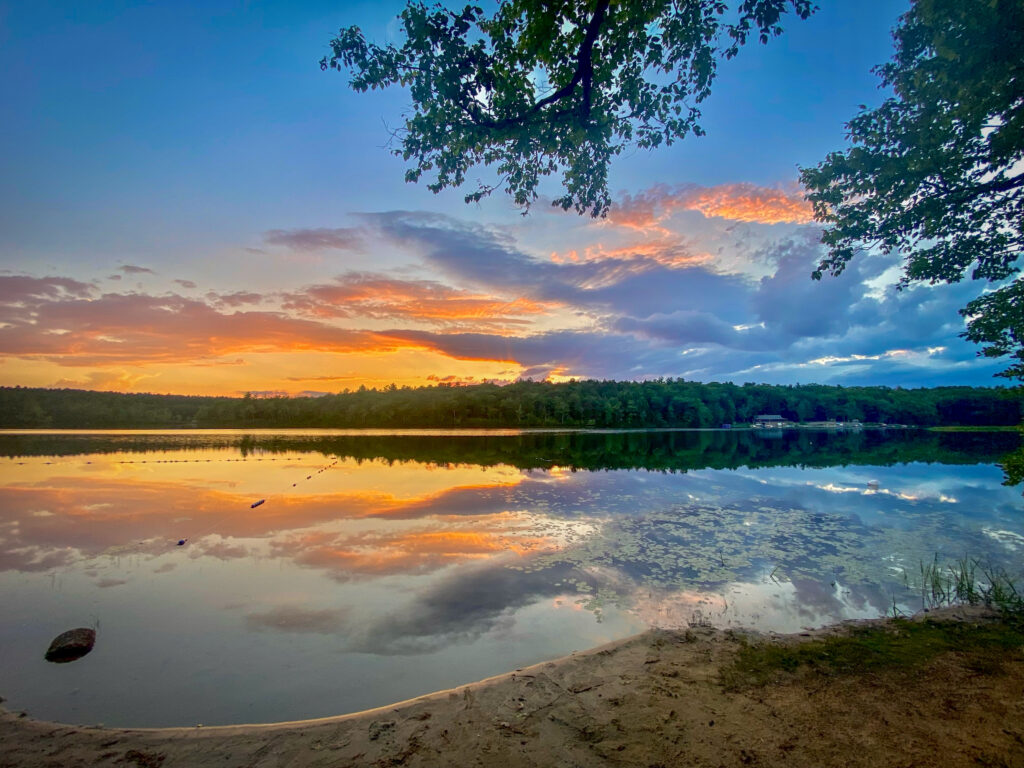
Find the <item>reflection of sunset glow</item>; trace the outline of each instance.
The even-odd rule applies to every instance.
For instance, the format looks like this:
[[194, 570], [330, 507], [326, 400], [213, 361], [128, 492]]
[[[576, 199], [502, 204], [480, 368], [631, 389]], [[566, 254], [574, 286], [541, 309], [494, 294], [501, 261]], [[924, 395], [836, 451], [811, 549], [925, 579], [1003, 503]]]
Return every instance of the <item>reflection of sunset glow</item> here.
[[[510, 491], [525, 478], [516, 468], [367, 461], [329, 461], [327, 457], [253, 456], [243, 460], [232, 450], [97, 455], [58, 460], [32, 459], [17, 462], [17, 478], [0, 487], [0, 530], [5, 531], [0, 548], [0, 569], [39, 570], [104, 555], [139, 555], [151, 557], [178, 551], [173, 544], [181, 538], [189, 542], [188, 557], [243, 558], [257, 553], [293, 559], [299, 564], [324, 568], [335, 574], [421, 572], [459, 561], [529, 553], [557, 547], [560, 536], [539, 529], [539, 519], [517, 513], [449, 514], [474, 498]], [[13, 461], [7, 461], [9, 478], [14, 478]], [[253, 509], [255, 499], [266, 501]]]
[[459, 518], [459, 530], [433, 528], [390, 533], [377, 531], [348, 535], [331, 536], [320, 532], [298, 534], [272, 541], [271, 556], [290, 558], [300, 565], [321, 569], [338, 578], [348, 578], [354, 576], [425, 573], [461, 562], [513, 555], [521, 556], [554, 548], [555, 544], [549, 537], [535, 535], [529, 530], [513, 531], [484, 515], [476, 518]]

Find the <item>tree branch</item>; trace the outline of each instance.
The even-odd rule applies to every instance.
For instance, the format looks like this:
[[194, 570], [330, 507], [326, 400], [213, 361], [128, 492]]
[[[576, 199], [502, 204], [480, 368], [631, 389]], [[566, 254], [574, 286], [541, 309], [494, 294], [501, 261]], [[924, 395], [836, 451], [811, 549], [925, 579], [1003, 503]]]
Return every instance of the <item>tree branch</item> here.
[[585, 36], [578, 53], [576, 70], [568, 83], [553, 93], [537, 102], [530, 109], [519, 115], [499, 120], [477, 121], [478, 126], [496, 129], [507, 128], [524, 123], [537, 114], [546, 106], [562, 100], [572, 95], [578, 85], [583, 84], [583, 103], [580, 112], [580, 122], [584, 123], [589, 118], [591, 110], [593, 75], [593, 49], [610, 5], [610, 0], [598, 0], [598, 4], [587, 26]]

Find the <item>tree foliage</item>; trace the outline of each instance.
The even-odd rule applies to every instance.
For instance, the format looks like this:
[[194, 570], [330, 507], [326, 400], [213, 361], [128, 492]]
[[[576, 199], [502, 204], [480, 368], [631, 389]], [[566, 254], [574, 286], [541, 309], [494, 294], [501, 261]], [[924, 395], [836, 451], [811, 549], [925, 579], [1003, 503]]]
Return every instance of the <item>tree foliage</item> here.
[[855, 420], [924, 426], [947, 425], [1011, 425], [1020, 423], [1024, 401], [1007, 395], [1012, 389], [953, 387], [906, 389], [812, 385], [792, 386], [695, 382], [667, 379], [641, 382], [576, 381], [559, 384], [523, 381], [505, 386], [491, 385], [366, 389], [319, 397], [201, 397], [0, 387], [0, 428], [308, 427], [367, 428], [439, 427], [603, 427], [608, 428], [719, 427], [724, 423], [743, 425], [761, 414], [778, 414], [791, 421]]
[[358, 27], [343, 28], [331, 42], [332, 54], [321, 61], [321, 68], [351, 71], [351, 87], [358, 91], [395, 86], [408, 87], [412, 102], [395, 153], [407, 161], [406, 181], [416, 182], [426, 173], [431, 191], [461, 186], [474, 165], [493, 166], [499, 178], [466, 195], [466, 202], [477, 201], [500, 187], [524, 210], [537, 200], [541, 179], [560, 172], [565, 191], [553, 204], [598, 217], [609, 208], [608, 171], [610, 161], [628, 147], [655, 148], [692, 134], [701, 135], [699, 104], [709, 95], [719, 57], [731, 58], [752, 34], [764, 42], [781, 32], [780, 21], [790, 6], [803, 19], [813, 11], [810, 0], [743, 0], [734, 7], [722, 0], [502, 0], [491, 17], [475, 4], [456, 11], [411, 1], [400, 15], [405, 39], [400, 46], [369, 43]]
[[894, 94], [876, 109], [864, 109], [847, 125], [852, 148], [831, 154], [815, 168], [803, 169], [801, 176], [818, 219], [826, 224], [823, 241], [830, 249], [813, 276], [841, 273], [849, 260], [870, 247], [904, 256], [902, 287], [918, 281], [954, 283], [969, 275], [994, 286], [960, 312], [967, 318], [966, 338], [985, 345], [982, 353], [988, 356], [1012, 355], [1015, 361], [1002, 375], [1024, 379], [1024, 292], [1017, 263], [1024, 247], [1024, 33], [1024, 0], [916, 0], [894, 30], [895, 58], [875, 70]]

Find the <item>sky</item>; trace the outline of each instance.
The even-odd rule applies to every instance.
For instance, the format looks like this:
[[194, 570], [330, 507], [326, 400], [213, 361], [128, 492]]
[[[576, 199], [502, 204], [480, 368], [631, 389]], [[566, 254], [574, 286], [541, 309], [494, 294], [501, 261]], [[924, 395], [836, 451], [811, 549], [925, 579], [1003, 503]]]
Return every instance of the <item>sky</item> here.
[[551, 184], [526, 216], [500, 194], [468, 206], [460, 189], [433, 195], [425, 186], [403, 182], [404, 164], [385, 146], [410, 99], [400, 89], [356, 94], [338, 72], [321, 72], [318, 63], [338, 29], [355, 23], [374, 41], [395, 41], [401, 3], [252, 0], [0, 2], [0, 384], [209, 395], [325, 393], [367, 387], [575, 378], [640, 379], [901, 386], [994, 385], [1000, 366], [961, 338], [960, 308], [980, 292], [980, 284], [918, 285], [898, 293], [899, 257], [870, 254], [853, 261], [842, 276], [812, 282], [810, 274], [822, 254], [819, 232], [797, 182], [799, 170], [846, 146], [844, 122], [885, 96], [871, 70], [892, 54], [891, 29], [909, 4], [892, 0], [829, 1], [807, 22], [788, 17], [785, 34], [764, 46], [754, 42], [721, 67], [701, 122], [707, 133], [652, 152], [630, 151], [613, 162], [610, 185], [615, 201], [607, 218], [595, 220], [549, 207], [559, 188]]

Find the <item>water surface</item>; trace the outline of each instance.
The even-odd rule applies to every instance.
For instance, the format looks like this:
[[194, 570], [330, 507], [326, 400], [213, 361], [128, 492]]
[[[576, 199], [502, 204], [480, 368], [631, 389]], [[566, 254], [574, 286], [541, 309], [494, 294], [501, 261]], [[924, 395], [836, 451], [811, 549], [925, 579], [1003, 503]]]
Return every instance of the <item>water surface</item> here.
[[[38, 433], [0, 435], [0, 696], [36, 717], [90, 724], [149, 726], [277, 721], [355, 711], [446, 688], [633, 634], [650, 626], [681, 627], [696, 623], [782, 631], [921, 606], [914, 578], [921, 562], [970, 555], [1014, 572], [1020, 568], [1024, 531], [1020, 490], [1002, 486], [997, 458], [1016, 445], [1017, 436], [904, 432], [487, 432], [279, 432]], [[74, 626], [98, 626], [96, 650], [73, 664], [49, 665], [42, 656], [52, 637]]]

